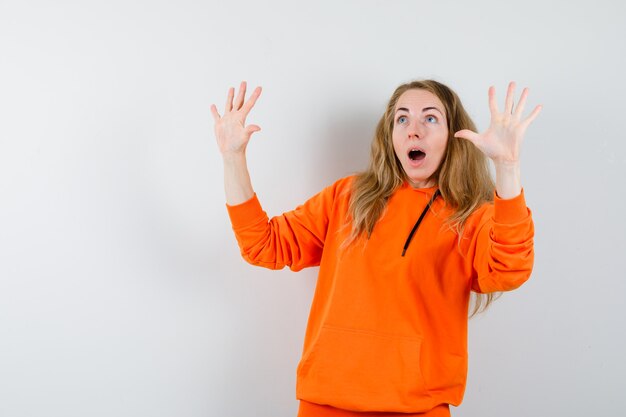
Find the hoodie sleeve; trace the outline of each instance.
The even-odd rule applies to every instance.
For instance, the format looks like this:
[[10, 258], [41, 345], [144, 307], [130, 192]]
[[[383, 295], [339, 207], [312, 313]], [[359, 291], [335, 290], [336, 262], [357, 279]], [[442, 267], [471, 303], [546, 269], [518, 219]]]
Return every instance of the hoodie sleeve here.
[[515, 289], [522, 285], [531, 275], [534, 259], [534, 226], [530, 209], [526, 205], [523, 189], [519, 196], [509, 199], [502, 199], [495, 195], [493, 204], [489, 204], [482, 213], [475, 232], [471, 238], [469, 253], [474, 255], [466, 257], [473, 271], [472, 278], [472, 290], [481, 293], [489, 293], [499, 291], [507, 291]]
[[266, 213], [262, 208], [256, 194], [249, 200], [241, 204], [233, 206], [226, 205], [234, 232], [244, 259], [251, 264], [272, 269], [281, 269], [288, 265], [295, 272], [307, 267], [319, 265], [326, 236], [329, 219], [337, 187], [337, 183], [325, 189], [294, 210], [269, 219]]

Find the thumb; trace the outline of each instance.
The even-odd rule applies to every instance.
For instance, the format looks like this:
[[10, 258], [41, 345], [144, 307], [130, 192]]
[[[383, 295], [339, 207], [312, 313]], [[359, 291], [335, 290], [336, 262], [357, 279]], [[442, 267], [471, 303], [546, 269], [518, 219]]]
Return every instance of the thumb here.
[[459, 138], [466, 139], [475, 144], [479, 141], [479, 135], [476, 133], [472, 131], [467, 129], [462, 129], [464, 130], [457, 131], [454, 135], [454, 137]]
[[250, 133], [250, 134], [261, 130], [261, 127], [257, 125], [248, 125], [246, 128], [246, 132]]
[[261, 130], [260, 126], [256, 125], [249, 125], [245, 128], [245, 132], [248, 137], [254, 133]]

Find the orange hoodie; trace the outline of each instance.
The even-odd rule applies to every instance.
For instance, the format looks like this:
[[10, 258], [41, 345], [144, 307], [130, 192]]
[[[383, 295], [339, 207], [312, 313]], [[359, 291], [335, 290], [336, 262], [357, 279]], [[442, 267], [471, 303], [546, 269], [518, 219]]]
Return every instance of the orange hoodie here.
[[436, 198], [413, 237], [404, 256], [402, 252], [410, 232], [437, 188], [414, 189], [406, 183], [392, 195], [369, 240], [341, 247], [350, 232], [348, 209], [351, 185], [354, 177], [347, 177], [336, 182], [294, 210], [269, 220], [255, 196], [246, 202], [227, 208], [243, 257], [252, 264], [278, 270], [288, 265], [294, 271], [319, 264], [320, 269], [305, 336], [303, 354], [297, 370], [297, 398], [301, 400], [300, 417], [307, 417], [305, 404], [325, 405], [354, 412], [379, 411], [394, 413], [423, 413], [441, 404], [460, 405], [464, 393], [467, 370], [467, 320], [470, 291], [489, 292], [514, 290], [529, 278], [533, 262], [533, 222], [523, 194], [507, 201], [495, 196], [494, 203], [481, 206], [467, 219], [462, 240], [444, 223], [450, 212], [441, 197]]

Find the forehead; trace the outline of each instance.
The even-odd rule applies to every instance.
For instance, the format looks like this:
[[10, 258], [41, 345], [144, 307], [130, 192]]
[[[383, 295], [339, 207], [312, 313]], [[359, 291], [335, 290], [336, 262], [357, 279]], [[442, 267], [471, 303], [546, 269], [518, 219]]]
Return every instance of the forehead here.
[[444, 106], [440, 99], [434, 94], [429, 91], [421, 89], [411, 89], [404, 92], [399, 98], [395, 106], [395, 110], [401, 107], [407, 108], [412, 112], [421, 112], [424, 107], [436, 107], [443, 113], [445, 110]]

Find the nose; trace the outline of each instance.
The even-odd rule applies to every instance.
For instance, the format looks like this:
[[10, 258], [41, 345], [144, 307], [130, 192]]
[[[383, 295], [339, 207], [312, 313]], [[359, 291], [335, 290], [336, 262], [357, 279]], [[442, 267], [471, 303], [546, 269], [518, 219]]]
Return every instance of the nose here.
[[423, 137], [423, 126], [418, 122], [416, 121], [411, 123], [408, 130], [409, 139], [422, 139]]

